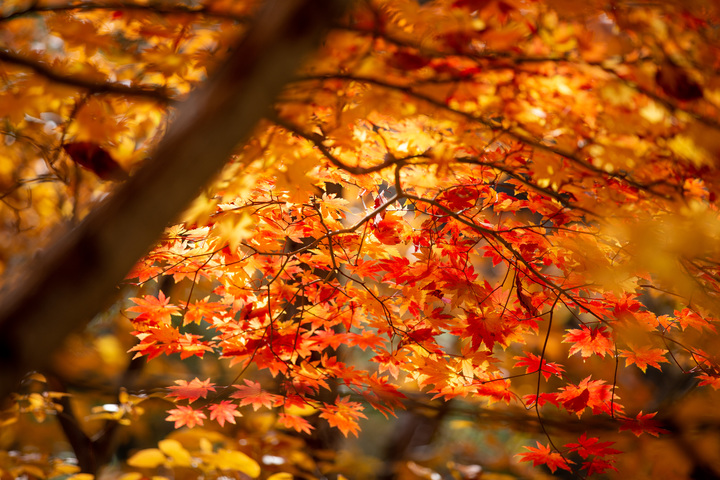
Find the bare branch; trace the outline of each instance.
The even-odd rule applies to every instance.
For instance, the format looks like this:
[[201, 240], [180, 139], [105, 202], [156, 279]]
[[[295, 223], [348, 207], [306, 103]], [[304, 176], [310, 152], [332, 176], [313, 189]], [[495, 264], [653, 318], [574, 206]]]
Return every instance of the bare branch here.
[[6, 49], [0, 49], [0, 61], [22, 67], [28, 68], [50, 81], [87, 90], [91, 93], [124, 95], [122, 96], [146, 98], [167, 104], [172, 102], [172, 92], [165, 88], [152, 86], [135, 86], [114, 82], [100, 82], [89, 80], [86, 77], [61, 73], [51, 68], [44, 62], [19, 55]]

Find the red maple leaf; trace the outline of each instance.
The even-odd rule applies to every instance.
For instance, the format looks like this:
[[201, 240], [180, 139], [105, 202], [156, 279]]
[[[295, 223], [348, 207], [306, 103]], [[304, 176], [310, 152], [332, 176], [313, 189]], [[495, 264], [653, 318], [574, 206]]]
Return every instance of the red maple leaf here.
[[127, 173], [112, 157], [107, 151], [95, 143], [86, 141], [64, 144], [63, 148], [73, 161], [82, 167], [95, 173], [101, 180], [108, 181], [108, 180], [119, 181], [125, 180], [129, 178]]
[[569, 471], [573, 471], [572, 470], [568, 463], [574, 463], [574, 462], [567, 460], [558, 452], [553, 452], [550, 445], [546, 446], [537, 441], [537, 448], [533, 447], [523, 446], [530, 452], [521, 453], [516, 456], [521, 457], [521, 462], [532, 461], [534, 466], [545, 465], [554, 473], [559, 468]]
[[396, 212], [386, 212], [382, 220], [373, 225], [373, 232], [376, 238], [382, 243], [386, 245], [395, 245], [407, 239], [406, 230], [406, 226], [403, 219], [402, 219], [404, 212]]
[[506, 345], [507, 338], [513, 331], [511, 327], [504, 317], [500, 315], [487, 315], [484, 317], [479, 316], [472, 312], [468, 312], [467, 317], [467, 333], [471, 338], [472, 348], [479, 349], [484, 342], [488, 350], [492, 351], [495, 343]]
[[196, 425], [203, 425], [203, 419], [207, 418], [203, 412], [199, 410], [195, 410], [189, 406], [178, 406], [178, 408], [167, 411], [170, 415], [165, 419], [168, 421], [174, 421], [175, 423], [174, 428], [177, 429], [183, 426], [187, 426], [188, 428], [192, 428]]
[[540, 393], [540, 395], [532, 394], [525, 395], [521, 398], [528, 408], [532, 407], [537, 401], [539, 407], [541, 407], [546, 403], [550, 403], [556, 406], [560, 405], [558, 398], [559, 393]]
[[222, 427], [226, 421], [235, 425], [235, 417], [239, 417], [243, 415], [237, 411], [237, 405], [228, 400], [224, 400], [217, 404], [213, 404], [209, 406], [210, 416], [210, 420], [216, 420], [220, 425]]
[[601, 456], [612, 455], [620, 453], [622, 452], [620, 451], [609, 447], [615, 443], [611, 441], [602, 442], [596, 437], [587, 438], [587, 434], [585, 431], [578, 439], [578, 443], [569, 443], [564, 445], [571, 452], [577, 452], [583, 459], [587, 459], [589, 455]]
[[547, 381], [551, 375], [555, 375], [561, 378], [564, 371], [563, 367], [556, 363], [549, 363], [544, 359], [532, 353], [528, 353], [524, 356], [515, 356], [514, 359], [519, 361], [513, 366], [516, 368], [524, 366], [526, 367], [526, 374], [536, 373], [540, 371]]
[[172, 393], [167, 394], [168, 397], [177, 397], [179, 400], [186, 399], [191, 403], [200, 398], [206, 398], [208, 392], [215, 392], [214, 383], [210, 383], [210, 379], [201, 382], [197, 377], [189, 382], [182, 380], [177, 380], [174, 382], [178, 385], [167, 387]]
[[669, 433], [669, 431], [660, 427], [662, 423], [652, 418], [656, 416], [657, 412], [645, 414], [640, 411], [635, 418], [623, 418], [623, 424], [619, 429], [620, 431], [629, 430], [637, 436], [646, 433], [657, 437], [662, 433]]
[[605, 357], [606, 354], [613, 355], [614, 351], [614, 343], [611, 338], [611, 334], [607, 327], [602, 326], [591, 329], [584, 325], [580, 325], [580, 329], [574, 329], [568, 330], [563, 339], [562, 343], [573, 343], [569, 353], [570, 356], [580, 352], [583, 359], [595, 354]]
[[590, 390], [584, 387], [578, 395], [568, 399], [563, 402], [563, 407], [570, 412], [578, 414], [579, 417], [581, 414], [587, 406], [590, 395]]
[[[586, 406], [591, 408], [593, 414], [597, 414], [604, 413], [610, 415], [615, 413], [622, 412], [623, 407], [617, 401], [617, 396], [613, 399], [612, 386], [607, 384], [602, 380], [592, 380], [590, 375], [577, 385], [569, 385], [560, 389], [556, 399], [560, 403], [570, 412], [575, 413], [580, 417]], [[585, 407], [581, 407], [584, 403]]]
[[605, 459], [597, 457], [583, 463], [581, 468], [587, 471], [588, 476], [605, 473], [608, 470], [613, 470], [617, 471], [617, 468], [613, 465], [614, 461], [610, 459]]

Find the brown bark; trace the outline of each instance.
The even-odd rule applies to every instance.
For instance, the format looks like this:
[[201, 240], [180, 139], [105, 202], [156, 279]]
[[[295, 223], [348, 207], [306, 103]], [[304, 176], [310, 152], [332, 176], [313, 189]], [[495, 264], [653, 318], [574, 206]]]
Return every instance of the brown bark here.
[[302, 58], [316, 47], [326, 29], [337, 16], [343, 3], [339, 0], [278, 0], [269, 2], [262, 10], [244, 38], [222, 68], [178, 110], [176, 119], [151, 159], [110, 198], [85, 219], [83, 223], [56, 244], [36, 264], [28, 266], [29, 277], [17, 288], [3, 299], [0, 314], [0, 399], [12, 391], [26, 371], [44, 368], [55, 349], [67, 334], [83, 325], [103, 309], [134, 262], [146, 252], [168, 224], [198, 194], [200, 190], [225, 163], [234, 148], [249, 135], [259, 119], [266, 114], [275, 97], [297, 68]]

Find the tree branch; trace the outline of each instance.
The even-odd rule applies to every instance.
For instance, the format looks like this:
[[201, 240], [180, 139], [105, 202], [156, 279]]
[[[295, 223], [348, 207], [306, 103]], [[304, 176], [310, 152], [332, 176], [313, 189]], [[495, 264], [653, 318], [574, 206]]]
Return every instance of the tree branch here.
[[81, 11], [110, 10], [115, 11], [142, 11], [154, 13], [161, 15], [196, 15], [245, 23], [249, 21], [248, 17], [212, 9], [208, 6], [163, 5], [159, 3], [146, 4], [120, 1], [115, 3], [97, 2], [70, 2], [64, 5], [41, 5], [33, 4], [25, 8], [14, 11], [4, 16], [0, 16], [0, 22], [10, 21], [28, 15], [48, 12]]
[[167, 104], [172, 102], [172, 92], [162, 87], [154, 87], [138, 85], [134, 86], [113, 82], [96, 82], [80, 76], [61, 73], [51, 68], [42, 61], [22, 56], [5, 49], [0, 49], [0, 61], [29, 69], [50, 81], [87, 90], [92, 93], [116, 94], [125, 96], [146, 98]]

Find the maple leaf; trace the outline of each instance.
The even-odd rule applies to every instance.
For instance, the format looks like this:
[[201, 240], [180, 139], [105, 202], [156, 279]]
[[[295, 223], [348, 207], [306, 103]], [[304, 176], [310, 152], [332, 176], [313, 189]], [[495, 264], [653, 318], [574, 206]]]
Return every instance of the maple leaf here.
[[470, 311], [467, 316], [467, 332], [471, 337], [473, 348], [480, 348], [481, 344], [485, 344], [491, 352], [496, 342], [504, 346], [507, 337], [512, 331], [511, 327], [503, 316], [495, 313], [482, 317]]
[[562, 366], [556, 363], [549, 362], [532, 353], [528, 353], [524, 356], [515, 356], [514, 359], [519, 361], [513, 367], [518, 368], [524, 366], [526, 367], [526, 373], [528, 374], [540, 372], [547, 381], [551, 375], [555, 375], [562, 379], [562, 377], [564, 370]]
[[361, 411], [365, 408], [358, 402], [350, 401], [348, 397], [336, 399], [335, 404], [325, 404], [321, 409], [320, 417], [326, 419], [331, 427], [336, 427], [347, 437], [348, 433], [358, 436], [359, 431], [358, 418], [367, 418]]
[[612, 455], [620, 453], [620, 451], [609, 447], [615, 443], [611, 441], [602, 442], [596, 437], [587, 438], [587, 432], [584, 432], [578, 439], [578, 443], [569, 443], [564, 445], [571, 452], [577, 452], [581, 458], [586, 459], [591, 455], [600, 456]]
[[220, 302], [210, 302], [208, 296], [200, 300], [192, 303], [187, 306], [184, 317], [183, 325], [187, 325], [191, 323], [195, 323], [199, 324], [204, 319], [210, 319], [215, 315], [222, 315], [227, 309], [227, 305]]
[[200, 335], [194, 335], [186, 333], [177, 337], [175, 346], [177, 351], [180, 353], [180, 358], [185, 359], [195, 355], [202, 358], [206, 352], [214, 350], [206, 342], [200, 341]]
[[617, 412], [621, 412], [623, 407], [617, 401], [617, 395], [613, 400], [612, 387], [602, 380], [592, 380], [590, 375], [577, 385], [570, 385], [561, 388], [555, 399], [566, 408], [569, 412], [577, 414], [579, 418], [586, 407], [591, 408], [593, 414], [605, 413], [611, 415]]
[[210, 378], [204, 381], [200, 381], [197, 377], [189, 382], [182, 380], [177, 380], [174, 382], [178, 385], [167, 387], [172, 392], [166, 395], [169, 397], [177, 397], [178, 400], [186, 399], [191, 403], [200, 398], [206, 398], [207, 394], [215, 391], [214, 384], [210, 382]]
[[576, 413], [579, 418], [586, 407], [587, 407], [590, 396], [590, 390], [584, 387], [578, 395], [570, 398], [562, 402], [563, 407], [570, 412]]
[[125, 180], [129, 177], [127, 173], [112, 157], [107, 151], [98, 145], [92, 142], [76, 142], [64, 144], [63, 148], [74, 162], [84, 168], [96, 174], [101, 180], [108, 181], [121, 181]]
[[407, 225], [403, 219], [404, 212], [398, 211], [394, 211], [392, 212], [386, 212], [385, 216], [378, 222], [374, 226], [373, 232], [376, 238], [382, 243], [386, 245], [395, 245], [407, 239]]
[[586, 462], [582, 463], [581, 469], [587, 470], [588, 476], [596, 474], [602, 474], [609, 470], [613, 470], [618, 471], [618, 469], [613, 465], [614, 461], [610, 459], [605, 459], [596, 457]]
[[619, 357], [626, 357], [626, 367], [635, 364], [645, 374], [648, 365], [661, 370], [659, 363], [669, 363], [669, 360], [664, 356], [669, 352], [665, 349], [659, 348], [654, 348], [646, 346], [642, 347], [634, 347], [630, 345], [631, 350], [619, 350]]
[[131, 270], [126, 276], [126, 280], [137, 278], [138, 280], [137, 284], [142, 284], [151, 279], [155, 279], [162, 273], [162, 269], [152, 261], [143, 260], [135, 264]]
[[540, 393], [540, 395], [532, 394], [525, 395], [521, 398], [528, 408], [532, 407], [537, 401], [539, 407], [541, 407], [546, 403], [550, 403], [556, 406], [560, 406], [560, 402], [558, 399], [558, 393]]
[[347, 344], [356, 346], [363, 350], [370, 348], [371, 350], [375, 350], [379, 347], [381, 347], [385, 344], [385, 340], [372, 331], [366, 330], [360, 334], [350, 333], [345, 336]]
[[210, 420], [216, 420], [222, 428], [226, 421], [235, 425], [235, 417], [239, 417], [243, 415], [237, 411], [237, 405], [228, 400], [224, 400], [219, 403], [208, 406], [210, 413]]
[[171, 323], [171, 316], [179, 314], [179, 307], [170, 303], [170, 299], [160, 290], [157, 297], [150, 295], [146, 295], [141, 298], [129, 298], [137, 305], [127, 309], [127, 311], [140, 313], [142, 320], [146, 322], [158, 322]]
[[426, 57], [421, 56], [413, 52], [404, 50], [395, 52], [389, 60], [389, 64], [401, 70], [417, 70], [429, 64], [431, 59]]
[[569, 465], [575, 462], [567, 460], [558, 452], [553, 452], [550, 445], [543, 445], [539, 442], [536, 442], [538, 448], [526, 446], [522, 447], [528, 450], [527, 452], [517, 454], [517, 456], [521, 457], [521, 462], [533, 461], [533, 466], [543, 465], [547, 466], [553, 473], [559, 468], [569, 471], [573, 471]]
[[132, 332], [140, 342], [128, 351], [138, 351], [134, 358], [147, 354], [149, 360], [163, 353], [168, 355], [177, 352], [178, 349], [176, 343], [180, 337], [179, 333], [176, 329], [169, 325], [161, 323], [155, 326], [148, 327], [142, 331], [138, 331]]
[[306, 419], [298, 415], [291, 415], [283, 413], [278, 413], [278, 422], [285, 427], [296, 431], [301, 433], [305, 433], [309, 435], [314, 428]]
[[703, 91], [700, 85], [695, 82], [682, 67], [676, 65], [673, 61], [667, 60], [658, 69], [655, 78], [657, 83], [667, 95], [684, 101], [695, 100], [703, 97]]
[[613, 355], [614, 347], [610, 332], [606, 327], [602, 326], [591, 329], [582, 324], [579, 329], [574, 329], [568, 330], [564, 336], [563, 343], [573, 343], [570, 349], [569, 356], [579, 352], [583, 358], [587, 358], [594, 354], [604, 357], [606, 354]]
[[720, 375], [714, 373], [712, 374], [705, 373], [701, 373], [696, 376], [700, 381], [698, 385], [701, 386], [709, 385], [715, 390], [720, 390]]
[[240, 399], [240, 406], [252, 405], [253, 408], [256, 412], [260, 407], [272, 408], [283, 403], [283, 399], [281, 396], [273, 394], [263, 390], [260, 383], [245, 379], [244, 381], [246, 385], [235, 385], [237, 390], [230, 396], [233, 398]]
[[188, 428], [192, 428], [196, 425], [203, 425], [203, 420], [207, 418], [203, 412], [199, 410], [195, 410], [189, 406], [179, 406], [175, 409], [168, 410], [169, 415], [166, 420], [175, 422], [174, 427], [177, 429], [183, 426], [187, 426]]
[[702, 317], [696, 312], [688, 308], [684, 308], [683, 310], [674, 312], [674, 314], [683, 331], [684, 330], [689, 327], [694, 328], [702, 333], [703, 329], [707, 329], [715, 333], [717, 332], [716, 327], [706, 319]]
[[641, 434], [646, 433], [657, 437], [661, 434], [665, 433], [669, 433], [669, 431], [660, 427], [661, 422], [653, 419], [657, 414], [657, 412], [645, 414], [641, 411], [640, 411], [635, 418], [623, 418], [623, 423], [620, 428], [619, 431], [629, 430], [634, 434], [639, 437]]

